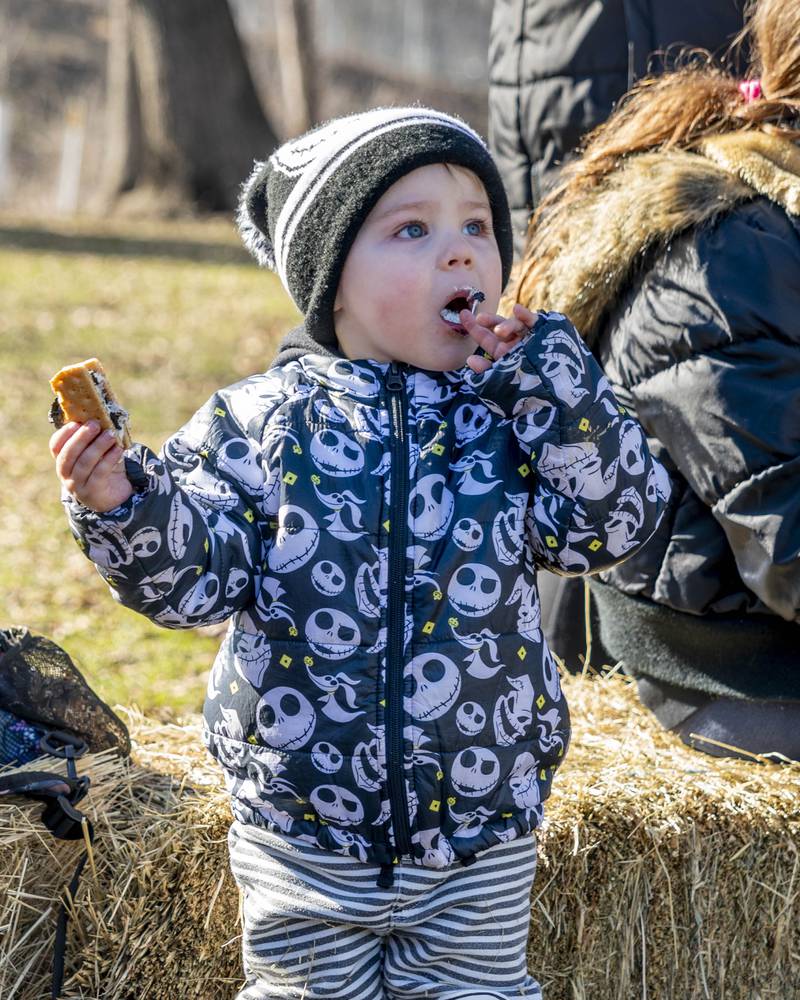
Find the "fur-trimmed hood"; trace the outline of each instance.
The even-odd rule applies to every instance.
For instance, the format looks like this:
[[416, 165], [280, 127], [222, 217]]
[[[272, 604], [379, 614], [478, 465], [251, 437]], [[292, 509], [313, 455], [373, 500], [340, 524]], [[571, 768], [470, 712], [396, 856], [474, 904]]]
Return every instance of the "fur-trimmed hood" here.
[[741, 203], [763, 195], [791, 215], [800, 215], [800, 148], [786, 138], [757, 132], [736, 132], [708, 139], [697, 152], [678, 150], [640, 154], [630, 158], [571, 211], [560, 238], [560, 252], [532, 278], [530, 259], [524, 258], [512, 279], [507, 298], [535, 309], [556, 309], [568, 315], [589, 342], [593, 342], [608, 308], [616, 301], [635, 269], [650, 251], [667, 245], [678, 233], [712, 222]]

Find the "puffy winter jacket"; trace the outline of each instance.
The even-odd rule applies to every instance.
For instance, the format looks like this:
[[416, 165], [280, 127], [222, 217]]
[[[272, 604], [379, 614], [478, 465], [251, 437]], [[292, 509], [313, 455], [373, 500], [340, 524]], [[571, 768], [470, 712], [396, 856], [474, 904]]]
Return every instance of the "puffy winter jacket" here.
[[221, 391], [156, 456], [139, 445], [134, 452], [141, 490], [126, 504], [103, 516], [69, 504], [74, 531], [121, 601], [169, 628], [233, 619], [209, 678], [205, 715], [208, 746], [223, 766], [237, 817], [384, 866], [404, 855], [436, 868], [523, 834], [539, 823], [554, 772], [568, 746], [569, 724], [557, 670], [540, 632], [536, 565], [571, 574], [602, 570], [632, 552], [655, 531], [669, 487], [663, 469], [650, 458], [640, 426], [619, 407], [601, 370], [563, 316], [542, 315], [528, 339], [480, 376], [468, 370], [444, 373], [309, 354]]
[[765, 699], [800, 699], [800, 326], [800, 147], [787, 137], [746, 130], [706, 139], [700, 152], [673, 149], [627, 157], [615, 171], [571, 205], [558, 251], [525, 302], [529, 307], [558, 307], [574, 316], [602, 364], [621, 402], [642, 421], [652, 453], [668, 470], [673, 488], [670, 509], [647, 547], [590, 583], [610, 661], [624, 660], [631, 671], [670, 686], [718, 695]]
[[587, 132], [606, 120], [616, 102], [637, 78], [664, 68], [663, 49], [691, 46], [720, 51], [744, 25], [741, 0], [647, 0], [602, 0], [494, 0], [490, 45], [489, 120], [490, 144], [508, 192], [514, 225], [516, 251], [521, 253], [530, 213], [557, 175], [558, 168]]

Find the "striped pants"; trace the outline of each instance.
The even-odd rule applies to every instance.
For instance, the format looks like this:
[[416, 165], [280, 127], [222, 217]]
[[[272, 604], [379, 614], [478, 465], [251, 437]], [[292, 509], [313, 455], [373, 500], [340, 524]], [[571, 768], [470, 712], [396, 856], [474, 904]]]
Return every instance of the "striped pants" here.
[[504, 1000], [511, 997], [542, 998], [538, 984], [526, 972], [526, 954], [531, 892], [537, 847], [532, 836], [488, 849], [470, 866], [457, 865], [437, 871], [402, 863], [394, 868], [394, 886], [385, 890], [376, 885], [379, 868], [279, 837], [257, 827], [234, 822], [229, 838], [232, 871], [243, 894], [243, 956], [247, 981], [236, 1000], [399, 1000], [403, 998], [436, 998], [440, 1000]]

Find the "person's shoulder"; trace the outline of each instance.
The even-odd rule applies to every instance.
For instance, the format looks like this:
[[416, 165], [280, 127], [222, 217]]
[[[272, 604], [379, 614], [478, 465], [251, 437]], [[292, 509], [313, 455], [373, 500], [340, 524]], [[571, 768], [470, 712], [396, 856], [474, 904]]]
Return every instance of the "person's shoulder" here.
[[800, 305], [800, 222], [764, 197], [740, 204], [715, 220], [686, 230], [650, 256], [608, 318], [598, 340], [598, 354], [615, 379], [627, 385], [636, 385], [663, 369], [731, 349], [737, 343], [759, 339], [797, 341], [796, 315]]
[[759, 337], [798, 340], [796, 317], [800, 302], [800, 220], [766, 198], [762, 197], [738, 206], [713, 226], [699, 228], [694, 237], [694, 249], [706, 296], [715, 303], [724, 317], [731, 341]]
[[711, 223], [698, 227], [691, 234], [701, 259], [713, 254], [715, 258], [732, 254], [759, 255], [766, 246], [773, 246], [779, 252], [792, 255], [796, 260], [800, 255], [800, 218], [789, 214], [783, 207], [763, 196], [739, 204]]

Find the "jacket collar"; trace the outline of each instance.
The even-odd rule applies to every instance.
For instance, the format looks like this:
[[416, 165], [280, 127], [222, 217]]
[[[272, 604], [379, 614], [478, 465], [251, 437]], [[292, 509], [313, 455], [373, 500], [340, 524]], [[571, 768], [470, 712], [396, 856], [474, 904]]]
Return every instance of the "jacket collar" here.
[[[294, 364], [310, 379], [328, 390], [363, 403], [378, 405], [381, 399], [389, 364], [368, 360], [350, 360], [335, 348], [330, 348], [321, 344], [310, 335], [304, 324], [290, 331], [281, 342], [271, 369]], [[435, 386], [441, 389], [440, 398], [452, 397], [459, 390], [464, 380], [465, 369], [453, 372], [434, 372], [401, 365], [406, 374], [412, 377], [414, 386], [418, 388], [421, 379], [425, 385], [425, 394], [429, 395]]]

